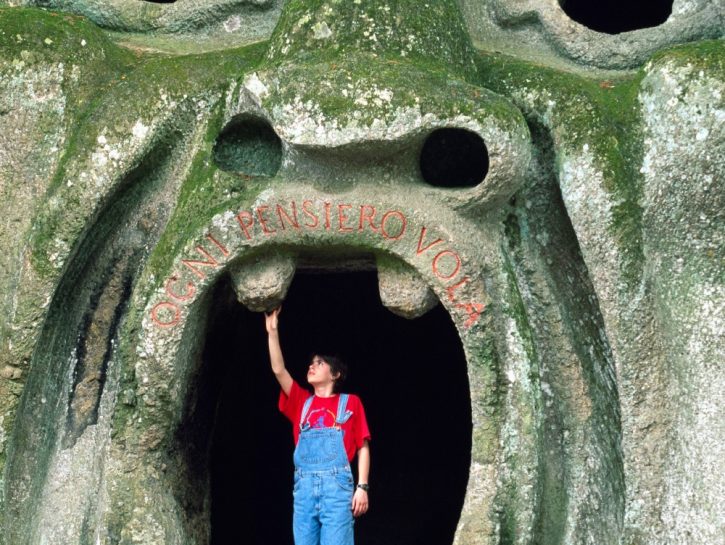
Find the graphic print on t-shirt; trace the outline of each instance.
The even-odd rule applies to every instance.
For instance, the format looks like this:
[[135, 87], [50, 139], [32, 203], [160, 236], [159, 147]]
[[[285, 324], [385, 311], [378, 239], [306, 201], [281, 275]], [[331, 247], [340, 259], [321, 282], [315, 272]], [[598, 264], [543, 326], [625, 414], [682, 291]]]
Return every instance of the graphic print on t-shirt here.
[[335, 425], [336, 415], [331, 410], [324, 408], [319, 408], [317, 409], [313, 409], [309, 412], [305, 422], [313, 429], [320, 428], [334, 427]]
[[[279, 410], [293, 423], [293, 435], [295, 444], [298, 443], [301, 431], [308, 425], [312, 428], [328, 427], [335, 427], [336, 414], [340, 398], [336, 395], [325, 398], [315, 396], [307, 414], [301, 423], [301, 414], [307, 401], [311, 396], [309, 392], [302, 387], [295, 380], [288, 395], [281, 388], [278, 402]], [[350, 393], [346, 407], [346, 411], [352, 413], [340, 427], [343, 432], [343, 440], [349, 461], [353, 459], [357, 451], [370, 436], [364, 409], [358, 397]]]

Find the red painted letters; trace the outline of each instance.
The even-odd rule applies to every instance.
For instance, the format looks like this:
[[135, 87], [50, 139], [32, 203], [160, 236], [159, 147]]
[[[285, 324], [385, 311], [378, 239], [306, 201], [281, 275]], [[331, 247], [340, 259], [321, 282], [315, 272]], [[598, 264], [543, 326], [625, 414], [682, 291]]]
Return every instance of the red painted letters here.
[[348, 219], [346, 214], [346, 210], [352, 209], [352, 205], [348, 204], [338, 204], [338, 218], [339, 226], [338, 230], [341, 232], [349, 232], [353, 231], [353, 228], [346, 226], [345, 223]]
[[264, 234], [272, 234], [276, 232], [275, 228], [271, 230], [268, 227], [267, 222], [268, 220], [264, 217], [264, 213], [268, 210], [269, 206], [263, 205], [256, 208], [257, 217], [263, 230]]
[[281, 230], [285, 230], [284, 219], [286, 218], [287, 220], [294, 229], [299, 230], [299, 225], [297, 217], [297, 213], [296, 204], [294, 201], [291, 201], [291, 206], [293, 213], [292, 219], [289, 215], [280, 204], [277, 204], [276, 208], [280, 223]]
[[[407, 220], [405, 216], [402, 212], [396, 210], [392, 210], [385, 213], [382, 218], [380, 224], [380, 230], [385, 238], [393, 240], [397, 240], [402, 237], [406, 230]], [[386, 229], [386, 222], [389, 217], [398, 217], [400, 222], [400, 229], [398, 233], [394, 236], [389, 233]]]
[[[444, 280], [449, 280], [456, 276], [459, 271], [461, 266], [461, 262], [460, 258], [457, 253], [451, 250], [446, 249], [438, 253], [433, 259], [432, 264], [432, 268], [435, 275]], [[452, 256], [455, 262], [455, 265], [452, 272], [448, 274], [445, 274], [441, 272], [438, 265], [441, 258], [446, 255]]]
[[[408, 218], [402, 210], [388, 209], [380, 217], [374, 204], [336, 203], [306, 199], [302, 201], [301, 210], [303, 217], [300, 223], [297, 202], [293, 200], [286, 203], [274, 203], [256, 206], [253, 210], [241, 210], [234, 216], [240, 228], [239, 235], [243, 241], [252, 241], [260, 231], [266, 237], [290, 236], [286, 232], [317, 228], [324, 214], [324, 229], [344, 236], [348, 233], [368, 229], [386, 240], [396, 242], [406, 239]], [[205, 259], [180, 259], [181, 263], [197, 279], [182, 280], [183, 276], [178, 273], [173, 274], [165, 281], [164, 288], [167, 299], [154, 305], [150, 312], [153, 323], [162, 328], [176, 326], [182, 319], [182, 305], [189, 304], [198, 294], [197, 284], [207, 278], [207, 272], [218, 268], [222, 265], [210, 251], [220, 257], [226, 258], [231, 255], [230, 250], [209, 232], [204, 237], [209, 243], [196, 245], [193, 249]], [[462, 273], [463, 261], [459, 253], [442, 238], [428, 233], [427, 226], [421, 226], [415, 249], [415, 256], [424, 260], [433, 276], [443, 283], [448, 299], [454, 308], [461, 309], [467, 317], [463, 327], [468, 328], [476, 322], [484, 310], [484, 305], [473, 301], [461, 301], [462, 286], [470, 282], [470, 277]], [[332, 230], [333, 207], [336, 211], [337, 230]], [[350, 211], [359, 206], [358, 218]], [[380, 218], [376, 226], [376, 217]], [[435, 252], [428, 251], [435, 248]]]
[[375, 207], [371, 205], [366, 204], [364, 205], [360, 205], [360, 211], [359, 220], [358, 231], [363, 231], [364, 225], [366, 219], [370, 227], [374, 232], [378, 232], [378, 228], [374, 224], [374, 217], [376, 213]]
[[419, 255], [424, 252], [431, 248], [435, 245], [439, 243], [443, 242], [443, 240], [439, 238], [430, 243], [424, 247], [422, 247], [422, 243], [425, 236], [427, 228], [424, 225], [421, 230], [416, 251], [416, 255]]
[[[179, 323], [181, 316], [180, 308], [176, 304], [166, 301], [162, 301], [154, 306], [151, 310], [151, 317], [155, 324], [161, 327], [171, 327], [176, 325]], [[159, 317], [159, 309], [170, 309], [172, 312], [172, 316], [170, 320], [165, 320]]]
[[253, 224], [254, 220], [252, 214], [246, 211], [242, 211], [237, 214], [236, 218], [245, 236], [249, 240], [251, 240], [251, 235], [249, 231]]
[[212, 242], [222, 253], [225, 257], [229, 255], [229, 251], [209, 233], [205, 237]]
[[208, 261], [185, 259], [181, 259], [182, 263], [192, 271], [196, 275], [200, 278], [205, 278], [205, 273], [196, 267], [199, 266], [204, 266], [217, 267], [219, 264], [214, 257], [209, 254], [201, 245], [197, 245], [195, 249], [203, 256], [207, 257]]
[[169, 278], [165, 284], [165, 290], [167, 294], [170, 297], [179, 301], [184, 301], [188, 300], [192, 298], [196, 292], [196, 288], [193, 282], [189, 281], [186, 285], [186, 289], [185, 293], [178, 293], [173, 290], [171, 285], [173, 281], [174, 283], [179, 279], [174, 275]]
[[318, 218], [310, 208], [312, 201], [310, 200], [304, 200], [302, 205], [303, 213], [314, 222], [311, 224], [306, 223], [304, 224], [306, 227], [315, 228], [318, 226], [319, 222]]

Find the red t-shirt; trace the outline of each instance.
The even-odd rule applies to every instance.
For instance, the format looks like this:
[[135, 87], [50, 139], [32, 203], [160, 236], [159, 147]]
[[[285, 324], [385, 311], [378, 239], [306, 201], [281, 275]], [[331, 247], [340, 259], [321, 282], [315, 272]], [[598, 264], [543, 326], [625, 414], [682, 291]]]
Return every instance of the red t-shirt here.
[[[365, 439], [371, 439], [362, 403], [358, 396], [349, 393], [346, 409], [352, 412], [352, 416], [342, 425], [343, 435], [343, 441], [349, 462], [353, 459], [358, 449], [362, 446]], [[281, 389], [279, 400], [279, 409], [292, 423], [295, 446], [299, 440], [300, 428], [300, 418], [304, 403], [311, 394], [300, 386], [297, 382], [293, 381], [289, 397]], [[339, 400], [339, 394], [334, 394], [330, 397], [326, 398], [315, 396], [305, 421], [313, 428], [326, 427], [334, 427]]]

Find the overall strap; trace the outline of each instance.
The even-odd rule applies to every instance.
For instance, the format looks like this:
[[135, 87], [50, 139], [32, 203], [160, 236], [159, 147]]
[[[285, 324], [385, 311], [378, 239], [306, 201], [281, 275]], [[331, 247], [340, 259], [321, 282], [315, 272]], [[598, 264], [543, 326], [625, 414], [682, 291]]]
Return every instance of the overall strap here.
[[309, 396], [306, 400], [303, 406], [300, 419], [300, 428], [302, 428], [306, 417], [310, 409], [314, 396]]
[[352, 414], [351, 412], [346, 410], [346, 407], [349, 396], [348, 394], [341, 394], [339, 400], [336, 416], [336, 424], [343, 424], [349, 419]]

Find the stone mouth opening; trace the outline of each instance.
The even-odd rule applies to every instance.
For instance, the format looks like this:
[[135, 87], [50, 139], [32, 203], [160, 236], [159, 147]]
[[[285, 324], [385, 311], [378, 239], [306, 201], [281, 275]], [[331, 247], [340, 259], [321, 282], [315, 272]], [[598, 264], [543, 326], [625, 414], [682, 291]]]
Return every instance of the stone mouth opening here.
[[[297, 270], [283, 304], [280, 331], [286, 364], [294, 378], [304, 386], [308, 355], [315, 350], [337, 353], [349, 363], [351, 372], [345, 389], [362, 396], [372, 434], [371, 511], [356, 521], [356, 544], [446, 545], [452, 542], [463, 505], [471, 458], [472, 419], [466, 360], [458, 333], [447, 311], [439, 304], [419, 319], [409, 320], [395, 315], [381, 305], [375, 271], [363, 260], [350, 271], [341, 272], [332, 262], [315, 264], [312, 260]], [[279, 389], [269, 367], [263, 318], [237, 302], [230, 278], [224, 278], [214, 290], [200, 369], [194, 388], [197, 421], [188, 425], [200, 430], [188, 448], [197, 454], [202, 440], [208, 447], [212, 545], [237, 544], [243, 534], [245, 543], [292, 545], [292, 437], [290, 424], [277, 409]]]

